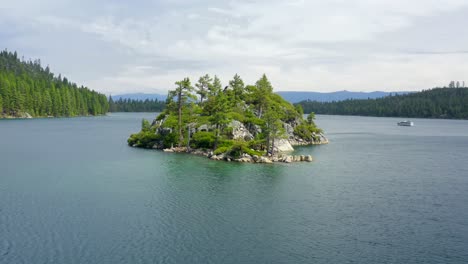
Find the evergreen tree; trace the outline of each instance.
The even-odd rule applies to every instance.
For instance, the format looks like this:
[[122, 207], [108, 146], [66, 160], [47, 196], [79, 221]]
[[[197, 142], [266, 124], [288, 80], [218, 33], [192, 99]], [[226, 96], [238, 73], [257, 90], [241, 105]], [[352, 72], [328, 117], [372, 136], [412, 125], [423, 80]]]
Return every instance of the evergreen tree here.
[[[107, 112], [108, 108], [108, 103], [105, 96], [84, 87], [77, 88], [76, 84], [72, 83], [66, 78], [62, 79], [61, 75], [55, 77], [50, 71], [50, 67], [42, 68], [40, 60], [30, 61], [20, 60], [16, 52], [12, 53], [5, 50], [0, 53], [0, 99], [2, 102], [1, 116], [20, 116], [26, 112], [34, 116], [77, 116], [75, 115], [103, 114]], [[83, 97], [88, 101], [98, 102], [90, 108], [84, 107]]]
[[208, 74], [205, 75], [199, 78], [198, 83], [194, 85], [198, 88], [197, 89], [196, 93], [200, 95], [200, 102], [203, 103], [203, 101], [207, 96], [208, 95], [208, 91], [212, 81], [213, 81]]
[[229, 85], [232, 89], [234, 96], [234, 101], [235, 103], [240, 102], [243, 98], [245, 86], [243, 81], [238, 74], [235, 74], [235, 75], [231, 81], [230, 80]]
[[178, 133], [179, 139], [178, 146], [181, 147], [183, 143], [184, 138], [183, 133], [182, 112], [184, 107], [190, 99], [195, 99], [195, 96], [191, 92], [195, 89], [191, 85], [189, 78], [184, 78], [184, 79], [175, 83], [177, 85], [176, 89], [169, 92], [169, 97], [174, 98], [175, 96], [176, 100], [178, 117]]

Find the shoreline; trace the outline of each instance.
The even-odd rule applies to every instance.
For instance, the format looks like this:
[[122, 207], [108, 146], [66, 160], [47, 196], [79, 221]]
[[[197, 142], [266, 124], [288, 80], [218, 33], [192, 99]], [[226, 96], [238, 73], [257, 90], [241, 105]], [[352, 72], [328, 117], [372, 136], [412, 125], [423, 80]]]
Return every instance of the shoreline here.
[[[234, 157], [225, 153], [214, 155], [213, 150], [201, 149], [189, 149], [186, 147], [177, 147], [165, 148], [163, 149], [154, 147], [149, 149], [157, 150], [168, 153], [181, 153], [193, 155], [206, 157], [212, 160], [219, 161], [231, 162], [248, 163], [261, 163], [265, 164], [282, 163], [305, 162], [311, 162], [315, 159], [310, 155], [293, 155], [286, 152], [279, 153], [274, 155], [265, 156], [251, 155], [244, 153], [238, 157]], [[303, 146], [322, 145], [329, 144], [329, 140], [325, 138], [325, 140], [321, 142], [312, 142], [314, 143], [306, 142], [298, 144], [290, 144], [296, 146]], [[135, 148], [142, 148], [135, 146], [129, 146]]]
[[102, 116], [106, 116], [110, 113], [105, 113], [107, 114], [95, 115], [87, 115], [67, 116], [33, 116], [29, 115], [28, 117], [22, 116], [14, 116], [0, 115], [0, 120], [18, 120], [22, 119], [25, 120], [44, 119], [50, 119], [69, 118], [89, 117], [97, 117]]

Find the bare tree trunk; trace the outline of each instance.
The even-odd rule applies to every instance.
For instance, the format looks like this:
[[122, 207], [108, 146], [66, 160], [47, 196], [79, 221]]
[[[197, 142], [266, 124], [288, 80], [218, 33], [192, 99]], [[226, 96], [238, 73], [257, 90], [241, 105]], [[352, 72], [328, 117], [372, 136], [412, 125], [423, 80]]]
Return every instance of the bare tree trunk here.
[[218, 145], [219, 135], [219, 124], [216, 124], [216, 129], [215, 127], [216, 131], [215, 140], [214, 146], [214, 150], [216, 150]]
[[178, 94], [178, 117], [179, 135], [179, 140], [178, 147], [181, 147], [183, 142], [184, 137], [183, 139], [182, 128], [182, 95], [181, 90]]
[[267, 138], [267, 144], [266, 148], [267, 152], [267, 157], [270, 151], [270, 134], [268, 131]]
[[276, 133], [273, 133], [271, 150], [272, 157], [274, 153], [275, 139], [274, 135], [276, 135]]

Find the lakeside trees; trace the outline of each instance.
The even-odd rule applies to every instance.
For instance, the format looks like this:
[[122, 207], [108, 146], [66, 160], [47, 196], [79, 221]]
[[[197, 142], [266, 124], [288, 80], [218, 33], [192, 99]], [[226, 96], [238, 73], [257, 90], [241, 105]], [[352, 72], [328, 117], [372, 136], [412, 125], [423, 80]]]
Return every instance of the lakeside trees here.
[[109, 97], [109, 112], [159, 112], [163, 111], [166, 105], [165, 101], [160, 101], [156, 99], [147, 99], [143, 100], [127, 99], [119, 98], [119, 100], [114, 101], [113, 97]]
[[305, 113], [315, 112], [317, 114], [348, 115], [376, 116], [381, 117], [398, 117], [445, 118], [468, 119], [468, 88], [455, 88], [458, 84], [451, 82], [449, 88], [436, 88], [429, 90], [402, 95], [393, 95], [381, 98], [362, 100], [348, 100], [336, 102], [303, 101], [295, 105], [301, 105]]
[[104, 114], [108, 111], [109, 107], [106, 96], [82, 86], [78, 86], [60, 75], [56, 76], [50, 72], [49, 67], [42, 67], [40, 60], [30, 61], [20, 60], [16, 52], [12, 53], [5, 50], [0, 53], [0, 116], [7, 116], [18, 117], [28, 113], [33, 117], [44, 116], [52, 116], [56, 117], [63, 116], [96, 115]]
[[[149, 131], [146, 124], [138, 134], [132, 134], [128, 140], [129, 145], [139, 147], [154, 148], [168, 148], [172, 146], [187, 146], [194, 148], [212, 149], [216, 153], [235, 153], [235, 156], [245, 153], [255, 154], [274, 153], [276, 144], [276, 140], [287, 136], [294, 137], [306, 133], [309, 137], [309, 143], [319, 139], [320, 129], [312, 122], [308, 123], [303, 117], [303, 112], [273, 92], [273, 87], [265, 74], [253, 85], [246, 85], [237, 73], [224, 89], [218, 76], [203, 75], [193, 89], [188, 78], [176, 82], [176, 89], [169, 91], [165, 110], [158, 116]], [[288, 127], [290, 134], [286, 135], [286, 127]]]

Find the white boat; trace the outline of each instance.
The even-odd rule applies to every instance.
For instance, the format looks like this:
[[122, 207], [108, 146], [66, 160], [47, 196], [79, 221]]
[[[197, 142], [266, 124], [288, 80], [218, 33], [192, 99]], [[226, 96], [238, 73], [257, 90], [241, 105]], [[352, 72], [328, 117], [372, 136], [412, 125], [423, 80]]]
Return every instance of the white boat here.
[[411, 121], [409, 121], [405, 120], [405, 121], [398, 122], [397, 125], [400, 126], [414, 126], [414, 123]]

